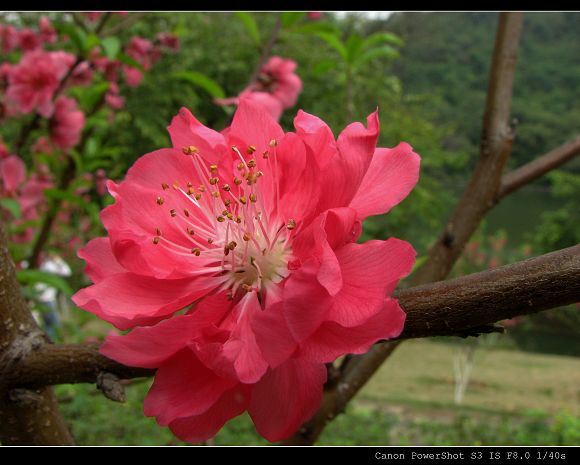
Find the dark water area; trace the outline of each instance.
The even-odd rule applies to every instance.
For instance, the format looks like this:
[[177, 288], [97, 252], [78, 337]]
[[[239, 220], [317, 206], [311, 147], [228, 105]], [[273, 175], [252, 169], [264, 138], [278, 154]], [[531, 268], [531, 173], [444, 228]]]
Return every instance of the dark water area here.
[[507, 197], [492, 210], [488, 215], [486, 221], [486, 231], [491, 234], [503, 229], [508, 233], [508, 247], [516, 247], [526, 241], [527, 236], [533, 235], [541, 225], [541, 217], [543, 213], [556, 209], [560, 206], [562, 201], [552, 196], [549, 188], [531, 186], [514, 192]]

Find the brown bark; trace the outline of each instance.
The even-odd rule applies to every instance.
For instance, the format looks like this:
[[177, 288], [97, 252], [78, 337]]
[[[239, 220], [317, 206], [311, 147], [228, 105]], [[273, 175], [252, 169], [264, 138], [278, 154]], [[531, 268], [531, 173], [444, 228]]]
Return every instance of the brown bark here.
[[[414, 286], [443, 279], [448, 275], [463, 249], [485, 215], [495, 203], [503, 171], [511, 151], [514, 135], [510, 125], [510, 116], [513, 85], [524, 13], [517, 12], [507, 13], [500, 13], [490, 73], [487, 97], [483, 120], [480, 153], [479, 159], [472, 176], [451, 218], [439, 238], [431, 248], [427, 260], [415, 273], [411, 282]], [[345, 365], [345, 372], [357, 373], [356, 386], [363, 386], [373, 374], [398, 346], [399, 342], [389, 342], [374, 347], [365, 355], [354, 357]], [[312, 444], [326, 425], [314, 424], [312, 420], [304, 428], [316, 432], [305, 436], [297, 435], [286, 443], [290, 444]], [[334, 402], [334, 410], [315, 415], [314, 422], [318, 419], [333, 418], [343, 410], [343, 404]], [[323, 405], [333, 405], [325, 399]]]
[[[73, 441], [61, 416], [51, 387], [41, 387], [37, 389], [0, 389], [0, 442], [4, 445], [71, 445]], [[20, 287], [16, 279], [15, 268], [9, 253], [3, 225], [0, 220], [0, 380], [10, 376], [16, 365], [30, 353], [46, 344], [46, 339], [34, 320], [20, 292]]]
[[[451, 280], [428, 284], [398, 291], [395, 295], [407, 314], [407, 321], [400, 339], [449, 335], [467, 336], [493, 330], [493, 324], [498, 321], [580, 301], [580, 244], [573, 247], [502, 267]], [[48, 384], [96, 382], [102, 373], [109, 373], [123, 379], [154, 375], [154, 370], [128, 367], [117, 363], [99, 354], [97, 345], [44, 345], [21, 359], [4, 378], [4, 383], [12, 388], [18, 387], [33, 388]], [[371, 374], [372, 365], [351, 363], [347, 365], [337, 385], [338, 390], [327, 390], [334, 400], [326, 401], [329, 406], [338, 405], [338, 413], [363, 384], [360, 380]], [[393, 348], [388, 344], [379, 344], [373, 356], [380, 357]]]
[[580, 153], [580, 136], [558, 147], [530, 162], [508, 173], [503, 177], [499, 191], [497, 195], [497, 201], [523, 186], [528, 184], [570, 160]]

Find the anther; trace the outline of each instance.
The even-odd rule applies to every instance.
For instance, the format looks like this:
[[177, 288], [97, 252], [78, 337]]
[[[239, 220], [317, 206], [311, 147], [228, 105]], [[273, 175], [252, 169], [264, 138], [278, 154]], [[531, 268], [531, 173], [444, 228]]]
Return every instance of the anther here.
[[231, 200], [229, 199], [225, 199], [224, 202], [225, 207], [229, 207], [231, 203]]
[[195, 198], [196, 200], [200, 200], [202, 196], [202, 195], [198, 193], [199, 194], [195, 194]]
[[263, 176], [265, 174], [261, 171], [257, 171], [256, 173], [256, 177], [258, 178]]
[[243, 239], [244, 241], [248, 241], [252, 238], [251, 237], [247, 232], [243, 234]]
[[219, 191], [214, 191], [213, 190], [212, 195], [214, 198], [218, 198], [220, 195]]
[[189, 211], [186, 209], [184, 209], [184, 213], [186, 217], [189, 217], [190, 215]]
[[256, 161], [253, 159], [252, 159], [247, 162], [247, 166], [250, 168], [252, 168], [256, 167]]
[[236, 223], [240, 224], [242, 222], [242, 218], [238, 215], [236, 218]]
[[153, 244], [157, 245], [159, 243], [160, 239], [158, 236], [155, 236], [153, 239]]
[[238, 178], [239, 177], [234, 177], [234, 184], [239, 186], [242, 182], [242, 179]]
[[209, 244], [211, 244], [215, 241], [211, 238], [208, 238], [207, 240]]
[[269, 154], [268, 150], [266, 150], [262, 153], [262, 157], [265, 159], [268, 159], [269, 158]]
[[245, 205], [247, 202], [247, 198], [245, 196], [241, 196], [239, 200], [240, 200], [241, 203]]
[[252, 154], [256, 151], [256, 147], [253, 145], [249, 145], [247, 148], [247, 154], [251, 155]]
[[169, 185], [166, 183], [162, 183], [161, 185], [163, 190], [165, 190], [169, 189]]
[[186, 185], [188, 188], [192, 188], [193, 186], [194, 185], [190, 182], [187, 182]]
[[198, 187], [199, 192], [200, 191], [201, 192], [205, 192], [205, 186], [201, 185]]
[[226, 247], [231, 250], [234, 250], [236, 248], [237, 244], [235, 241], [232, 241], [228, 243]]
[[156, 228], [156, 234], [157, 236], [161, 236], [161, 230], [158, 228]]
[[189, 195], [193, 195], [195, 192], [195, 191], [193, 187], [189, 187], [187, 192]]
[[286, 228], [289, 230], [293, 230], [296, 226], [296, 221], [293, 219], [289, 219], [289, 221], [287, 223]]
[[273, 139], [269, 142], [269, 146], [272, 147], [278, 146], [277, 145], [277, 140]]
[[202, 251], [198, 248], [193, 248], [191, 251], [191, 253], [197, 256], [199, 256], [201, 252]]
[[237, 169], [240, 171], [242, 171], [245, 167], [244, 163], [240, 163], [237, 165]]
[[176, 210], [175, 209], [171, 209], [170, 212], [171, 217], [175, 217], [177, 214]]
[[158, 196], [156, 200], [156, 203], [159, 205], [163, 205], [164, 201], [164, 199], [162, 197]]
[[194, 230], [188, 227], [187, 229], [187, 233], [192, 236], [195, 234]]
[[212, 185], [216, 185], [219, 181], [219, 178], [215, 177], [213, 177], [209, 179], [209, 183]]
[[249, 197], [250, 201], [253, 203], [255, 203], [257, 201], [257, 197], [256, 193], [251, 193]]
[[195, 153], [199, 153], [199, 149], [196, 147], [192, 145], [188, 146], [184, 146], [182, 149], [183, 153], [187, 155], [190, 155]]
[[218, 222], [224, 222], [225, 220], [226, 219], [222, 216], [218, 216], [217, 219]]
[[210, 165], [210, 170], [212, 173], [216, 173], [218, 170], [218, 166], [214, 164], [215, 165]]
[[229, 212], [226, 215], [229, 220], [233, 220], [233, 214]]
[[228, 184], [224, 184], [222, 187], [224, 191], [229, 192], [230, 190], [230, 186]]
[[177, 190], [180, 188], [180, 185], [178, 181], [175, 181], [172, 186], [173, 186], [174, 189]]

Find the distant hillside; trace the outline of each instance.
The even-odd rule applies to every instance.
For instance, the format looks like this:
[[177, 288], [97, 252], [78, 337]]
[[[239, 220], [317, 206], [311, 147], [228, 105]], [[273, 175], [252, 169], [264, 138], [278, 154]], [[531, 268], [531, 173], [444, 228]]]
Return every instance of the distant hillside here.
[[[452, 124], [456, 129], [446, 142], [449, 149], [477, 152], [491, 54], [497, 22], [497, 13], [395, 13], [381, 26], [405, 38], [405, 47], [394, 68], [395, 72], [401, 79], [407, 93], [429, 95], [426, 104], [436, 109], [442, 124]], [[513, 113], [519, 122], [511, 164], [521, 164], [545, 152], [580, 132], [580, 13], [526, 13], [521, 50], [516, 73]]]

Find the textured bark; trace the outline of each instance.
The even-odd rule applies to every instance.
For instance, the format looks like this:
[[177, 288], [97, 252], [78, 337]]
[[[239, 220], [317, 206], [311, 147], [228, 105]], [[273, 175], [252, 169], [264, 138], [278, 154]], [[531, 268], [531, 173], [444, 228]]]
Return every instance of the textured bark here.
[[[573, 247], [499, 268], [454, 279], [415, 287], [399, 291], [395, 295], [407, 314], [407, 321], [400, 339], [449, 335], [467, 336], [495, 330], [494, 322], [580, 301], [580, 244]], [[104, 372], [123, 379], [154, 375], [155, 370], [129, 367], [117, 363], [99, 354], [97, 345], [44, 345], [21, 359], [4, 378], [4, 383], [11, 388], [34, 388], [48, 384], [88, 382], [97, 382]], [[353, 356], [340, 377], [332, 376], [333, 382], [326, 390], [332, 398], [325, 400], [325, 405], [337, 407], [324, 413], [324, 417], [338, 413], [363, 384], [360, 380], [370, 376], [375, 366], [371, 364], [357, 364], [352, 361], [367, 356]], [[378, 344], [371, 354], [379, 360], [389, 351], [393, 350], [393, 344]]]
[[577, 137], [530, 162], [508, 173], [503, 177], [497, 197], [498, 202], [502, 198], [523, 186], [528, 184], [570, 160], [580, 153], [580, 137]]
[[[431, 248], [426, 262], [417, 270], [411, 281], [412, 285], [423, 284], [444, 279], [449, 273], [472, 235], [486, 214], [495, 204], [504, 169], [511, 151], [514, 136], [510, 123], [511, 104], [514, 78], [524, 13], [500, 13], [493, 54], [485, 110], [483, 119], [480, 152], [478, 161], [471, 178], [451, 218], [438, 239]], [[400, 342], [389, 342], [374, 347], [365, 355], [354, 357], [345, 365], [345, 372], [358, 373], [355, 384], [360, 387], [364, 385], [396, 348]], [[344, 407], [342, 402], [334, 402], [334, 410], [315, 415], [314, 419], [302, 427], [315, 433], [306, 436], [298, 434], [286, 443], [290, 444], [313, 444], [325, 426], [326, 421], [321, 425], [314, 422], [335, 417]], [[323, 406], [333, 405], [325, 399]]]
[[[73, 441], [61, 416], [51, 388], [43, 387], [36, 389], [8, 389], [0, 387], [0, 442], [4, 445], [70, 445]], [[34, 320], [21, 294], [19, 285], [16, 279], [15, 269], [7, 247], [3, 224], [0, 221], [0, 381], [11, 375], [17, 364], [29, 354], [46, 344], [46, 339]]]

